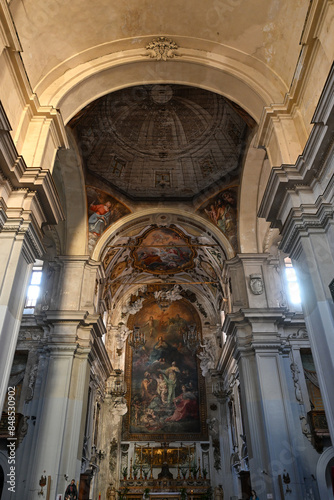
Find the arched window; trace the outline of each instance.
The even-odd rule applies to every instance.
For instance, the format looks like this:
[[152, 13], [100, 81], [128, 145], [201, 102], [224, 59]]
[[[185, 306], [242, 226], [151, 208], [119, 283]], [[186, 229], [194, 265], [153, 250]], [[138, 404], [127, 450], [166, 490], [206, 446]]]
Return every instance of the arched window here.
[[301, 303], [300, 290], [295, 270], [289, 257], [284, 258], [285, 272], [286, 279], [289, 298], [290, 303], [294, 305], [300, 305]]
[[33, 314], [40, 292], [41, 283], [42, 275], [42, 271], [43, 261], [37, 260], [34, 265], [30, 282], [28, 289], [25, 306], [24, 307], [24, 314]]

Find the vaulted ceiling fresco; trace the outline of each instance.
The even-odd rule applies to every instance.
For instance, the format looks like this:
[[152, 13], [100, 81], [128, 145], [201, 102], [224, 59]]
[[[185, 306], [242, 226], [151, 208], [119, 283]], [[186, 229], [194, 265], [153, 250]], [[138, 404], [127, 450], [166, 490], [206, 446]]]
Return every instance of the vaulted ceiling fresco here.
[[[92, 254], [100, 237], [116, 222], [152, 202], [179, 200], [191, 217], [172, 215], [164, 212], [127, 220], [115, 234], [111, 232], [101, 258], [107, 278], [103, 294], [107, 309], [116, 311], [113, 321], [127, 323], [130, 317], [139, 312], [147, 301], [151, 301], [153, 307], [167, 307], [182, 300], [194, 306], [203, 323], [213, 320], [211, 312], [224, 309], [228, 285], [222, 282], [222, 268], [226, 257], [221, 238], [205, 225], [207, 220], [223, 234], [231, 256], [238, 251], [237, 230], [237, 215], [239, 179], [245, 152], [254, 123], [251, 117], [242, 109], [224, 97], [199, 88], [168, 84], [160, 85], [145, 85], [128, 88], [104, 96], [88, 105], [75, 116], [70, 123], [84, 166], [87, 198], [88, 248]], [[203, 221], [194, 222], [193, 217]]]
[[[120, 316], [123, 322], [142, 308], [144, 301], [151, 300], [158, 304], [164, 301], [167, 305], [179, 300], [185, 299], [194, 305], [204, 322], [208, 316], [208, 310], [222, 304], [224, 297], [223, 285], [221, 281], [221, 269], [226, 256], [215, 238], [196, 229], [179, 223], [178, 218], [174, 216], [168, 224], [163, 225], [151, 224], [139, 224], [137, 229], [126, 230], [111, 239], [103, 255], [103, 261], [107, 279], [104, 291], [104, 298], [109, 308], [113, 308], [122, 301]], [[131, 291], [124, 300], [125, 290]]]
[[250, 116], [243, 110], [222, 96], [199, 88], [166, 84], [164, 85], [145, 85], [124, 89], [105, 96], [90, 104], [74, 117], [70, 124], [76, 136], [86, 170], [87, 182], [95, 186], [94, 181], [103, 183], [110, 188], [133, 200], [165, 198], [170, 199], [189, 200], [204, 192], [213, 186], [222, 187], [227, 186], [233, 179], [237, 179], [242, 166], [243, 153], [247, 143], [248, 135], [254, 123]]
[[196, 254], [195, 250], [189, 242], [189, 238], [185, 236], [176, 228], [172, 227], [166, 228], [163, 227], [150, 229], [139, 239], [131, 253], [135, 268], [154, 274], [174, 274], [194, 267], [193, 260]]

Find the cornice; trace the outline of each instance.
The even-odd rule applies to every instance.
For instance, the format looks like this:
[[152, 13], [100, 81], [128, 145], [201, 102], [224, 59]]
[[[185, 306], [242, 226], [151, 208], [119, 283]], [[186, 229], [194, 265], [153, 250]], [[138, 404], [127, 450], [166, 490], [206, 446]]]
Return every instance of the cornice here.
[[21, 52], [22, 48], [14, 25], [12, 19], [8, 6], [8, 2], [5, 0], [0, 0], [0, 35], [3, 41], [5, 47], [12, 47], [16, 51]]
[[89, 314], [87, 311], [67, 310], [49, 310], [44, 313], [46, 318], [47, 322], [54, 323], [78, 323], [76, 324], [84, 323]]
[[274, 167], [271, 171], [264, 195], [258, 213], [258, 217], [264, 218], [271, 223], [271, 227], [276, 227], [281, 229], [286, 221], [280, 220], [282, 207], [288, 190], [292, 190], [299, 189], [304, 186], [311, 188], [314, 181], [320, 177], [325, 162], [333, 148], [333, 126], [334, 98], [334, 65], [333, 65], [320, 98], [312, 121], [314, 125], [304, 149], [303, 153], [298, 158], [294, 165], [283, 164], [281, 167]]
[[49, 343], [47, 347], [50, 357], [72, 357], [75, 355], [77, 348], [77, 344], [69, 343]]
[[90, 315], [86, 316], [82, 322], [83, 325], [92, 327], [96, 336], [96, 337], [101, 338], [105, 333], [106, 335], [106, 328], [104, 324], [100, 314], [88, 314]]
[[0, 163], [0, 167], [4, 175], [9, 181], [13, 189], [27, 189], [37, 192], [44, 214], [45, 222], [51, 224], [55, 224], [64, 219], [64, 215], [52, 176], [49, 170], [38, 168], [28, 168], [23, 158], [18, 153], [10, 133], [10, 126], [2, 104], [0, 102], [0, 151], [3, 159]]
[[313, 232], [326, 232], [328, 225], [333, 221], [334, 209], [332, 204], [324, 203], [314, 212], [314, 206], [307, 207], [303, 206], [297, 209], [292, 209], [286, 224], [282, 232], [282, 239], [280, 243], [280, 248], [286, 253], [294, 257], [299, 244], [300, 238], [307, 236]]
[[278, 307], [276, 308], [243, 308], [236, 312], [227, 314], [223, 327], [224, 332], [225, 330], [226, 332], [232, 323], [237, 323], [241, 325], [251, 324], [252, 321], [276, 321], [282, 319], [283, 321], [286, 317], [289, 309], [282, 307]]
[[42, 244], [40, 231], [37, 232], [36, 227], [30, 223], [28, 227], [24, 232], [25, 234], [24, 249], [28, 250], [30, 255], [29, 263], [34, 263], [36, 259], [40, 259], [44, 253], [44, 248]]
[[41, 258], [44, 252], [44, 248], [42, 242], [42, 235], [39, 227], [34, 220], [25, 220], [21, 217], [9, 218], [8, 213], [5, 215], [0, 211], [0, 227], [1, 225], [1, 220], [5, 220], [0, 231], [4, 234], [8, 233], [15, 234], [17, 238], [21, 236], [24, 238], [23, 245], [23, 255], [28, 263], [34, 263], [36, 259]]
[[301, 48], [295, 70], [289, 90], [285, 95], [283, 103], [279, 104], [272, 104], [263, 108], [256, 139], [257, 146], [266, 145], [271, 132], [274, 121], [278, 121], [282, 118], [293, 118], [300, 104], [303, 94], [304, 83], [308, 73], [313, 70], [314, 58], [314, 54], [317, 50], [321, 36], [321, 32], [320, 28], [328, 13], [332, 0], [312, 0], [307, 13], [300, 41]]

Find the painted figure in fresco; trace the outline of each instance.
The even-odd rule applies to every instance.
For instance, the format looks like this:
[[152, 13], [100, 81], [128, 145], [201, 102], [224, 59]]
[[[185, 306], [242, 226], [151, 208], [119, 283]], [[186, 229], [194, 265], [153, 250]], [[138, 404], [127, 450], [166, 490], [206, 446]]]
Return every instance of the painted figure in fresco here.
[[161, 358], [158, 360], [156, 360], [152, 363], [148, 369], [150, 372], [156, 375], [158, 375], [161, 371], [161, 373], [165, 371], [169, 366], [170, 365], [166, 362], [165, 358]]
[[183, 420], [189, 418], [198, 418], [198, 403], [196, 397], [193, 392], [188, 390], [184, 384], [182, 387], [182, 393], [173, 400], [175, 406], [175, 410], [172, 416], [167, 417], [166, 421], [178, 421]]
[[149, 320], [148, 321], [144, 326], [148, 326], [149, 334], [150, 338], [151, 337], [155, 336], [156, 332], [156, 322], [153, 317], [154, 316], [150, 316]]
[[216, 198], [215, 203], [211, 203], [210, 209], [206, 208], [204, 210], [207, 215], [212, 221], [216, 225], [228, 236], [232, 236], [236, 229], [236, 201], [234, 192], [230, 190], [227, 190], [222, 193]]
[[185, 319], [179, 316], [181, 315], [177, 314], [175, 317], [171, 318], [168, 319], [167, 333], [170, 334], [177, 333], [181, 335], [182, 335], [183, 331], [186, 327], [187, 323]]
[[216, 210], [214, 204], [211, 204], [210, 207], [210, 209], [204, 209], [205, 212], [208, 216], [214, 223], [216, 225], [218, 225], [217, 215]]
[[163, 405], [167, 404], [168, 400], [168, 385], [162, 373], [159, 373], [158, 377], [156, 378], [157, 384], [157, 392], [160, 397], [161, 401]]
[[144, 403], [150, 403], [154, 397], [156, 390], [155, 392], [156, 387], [156, 383], [149, 372], [145, 372], [144, 377], [144, 378], [141, 383], [141, 396]]
[[166, 272], [180, 268], [186, 265], [190, 265], [194, 254], [193, 249], [187, 246], [185, 240], [174, 230], [170, 228], [150, 230], [143, 238], [139, 245], [134, 249], [133, 254], [135, 262], [135, 267], [139, 266], [142, 269], [147, 269], [151, 272], [157, 272], [161, 271]]
[[95, 205], [94, 204], [90, 205], [89, 209], [94, 212], [89, 218], [89, 232], [93, 233], [98, 236], [101, 235], [104, 230], [108, 225], [111, 212], [111, 207], [112, 205], [110, 201], [105, 202], [107, 203]]
[[176, 365], [176, 361], [173, 361], [171, 366], [165, 370], [164, 374], [164, 378], [167, 384], [168, 388], [167, 403], [171, 403], [174, 400], [175, 396], [176, 387], [178, 379], [178, 374], [180, 374], [180, 370], [179, 369]]
[[169, 353], [170, 345], [164, 340], [163, 336], [159, 336], [158, 340], [155, 345], [154, 345], [150, 355], [150, 362], [152, 363], [155, 361], [157, 361], [162, 358], [166, 358], [167, 357]]
[[234, 206], [235, 202], [233, 194], [229, 191], [225, 191], [218, 200], [216, 214], [217, 212], [217, 225], [225, 234], [230, 235], [234, 232], [236, 223], [236, 215]]

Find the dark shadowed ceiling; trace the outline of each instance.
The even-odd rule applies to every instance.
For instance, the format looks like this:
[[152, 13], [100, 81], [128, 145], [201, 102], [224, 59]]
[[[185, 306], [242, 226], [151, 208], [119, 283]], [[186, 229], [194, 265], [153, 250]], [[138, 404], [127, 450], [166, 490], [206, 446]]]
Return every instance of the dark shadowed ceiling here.
[[190, 199], [205, 191], [213, 184], [226, 185], [239, 174], [248, 133], [254, 123], [247, 113], [220, 95], [198, 88], [167, 84], [138, 86], [121, 90], [107, 95], [90, 104], [73, 118], [70, 125], [75, 131], [87, 173], [103, 181], [111, 187], [133, 199]]

